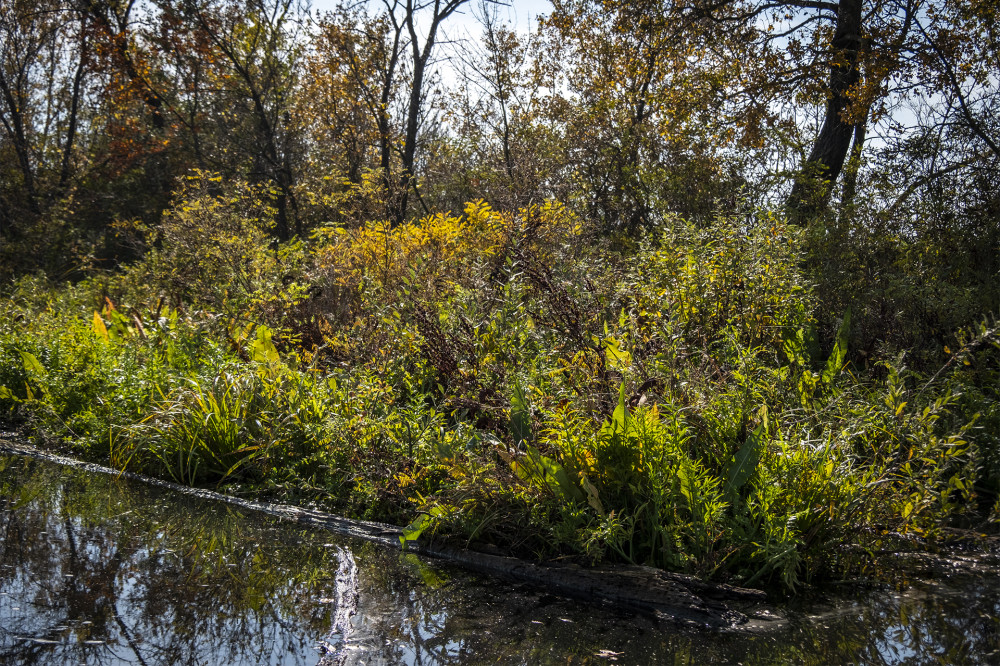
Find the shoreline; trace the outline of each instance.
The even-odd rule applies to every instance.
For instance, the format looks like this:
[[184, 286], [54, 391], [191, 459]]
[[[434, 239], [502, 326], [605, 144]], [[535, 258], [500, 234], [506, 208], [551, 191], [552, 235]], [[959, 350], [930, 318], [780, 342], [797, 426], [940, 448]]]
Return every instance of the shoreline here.
[[[477, 573], [535, 586], [578, 599], [607, 603], [613, 606], [654, 616], [659, 620], [683, 627], [738, 630], [757, 629], [782, 625], [782, 618], [765, 606], [767, 595], [761, 590], [704, 581], [692, 576], [642, 566], [610, 566], [585, 568], [576, 565], [542, 564], [511, 557], [455, 547], [440, 540], [407, 541], [404, 551], [431, 558]], [[404, 528], [384, 523], [352, 519], [281, 503], [251, 500], [207, 489], [185, 486], [174, 482], [125, 471], [42, 450], [10, 439], [10, 433], [0, 433], [0, 454], [23, 456], [101, 474], [120, 477], [209, 501], [223, 502], [241, 509], [314, 528], [324, 529], [342, 536], [368, 541], [401, 552]]]

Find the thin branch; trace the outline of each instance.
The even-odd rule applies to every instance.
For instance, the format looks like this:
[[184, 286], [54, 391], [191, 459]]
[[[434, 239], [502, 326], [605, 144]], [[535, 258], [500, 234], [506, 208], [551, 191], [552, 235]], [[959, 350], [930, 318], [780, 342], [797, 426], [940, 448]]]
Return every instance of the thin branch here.
[[915, 24], [943, 66], [947, 81], [957, 98], [962, 114], [965, 118], [971, 130], [986, 143], [995, 156], [1000, 157], [1000, 147], [984, 130], [969, 108], [963, 91], [952, 66], [936, 42], [927, 32], [919, 20], [915, 20]]

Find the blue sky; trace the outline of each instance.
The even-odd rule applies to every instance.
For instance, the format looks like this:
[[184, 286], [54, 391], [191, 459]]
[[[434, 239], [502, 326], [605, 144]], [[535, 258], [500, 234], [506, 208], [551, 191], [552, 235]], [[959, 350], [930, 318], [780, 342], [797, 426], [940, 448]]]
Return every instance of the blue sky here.
[[[514, 24], [521, 30], [526, 30], [534, 26], [534, 19], [540, 14], [548, 14], [551, 8], [550, 0], [510, 0], [506, 6], [499, 6], [499, 13], [501, 18], [506, 18], [509, 22]], [[453, 39], [478, 36], [479, 30], [474, 14], [479, 11], [480, 0], [470, 0], [467, 4], [460, 9], [461, 15], [453, 16], [445, 27], [447, 35]], [[334, 8], [338, 4], [337, 0], [311, 0], [312, 9], [323, 11]], [[372, 9], [383, 6], [379, 0], [371, 0]]]

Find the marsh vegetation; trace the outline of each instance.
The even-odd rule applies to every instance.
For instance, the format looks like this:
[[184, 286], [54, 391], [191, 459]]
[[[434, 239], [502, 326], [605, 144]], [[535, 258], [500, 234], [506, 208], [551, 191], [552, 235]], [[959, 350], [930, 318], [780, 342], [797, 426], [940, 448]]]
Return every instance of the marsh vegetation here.
[[[900, 543], [925, 549], [957, 533], [993, 532], [1000, 509], [1000, 333], [1000, 242], [995, 9], [990, 2], [558, 3], [530, 34], [510, 29], [484, 4], [481, 40], [434, 40], [463, 2], [340, 9], [315, 17], [287, 0], [123, 3], [15, 2], [0, 20], [0, 240], [0, 411], [38, 444], [112, 466], [245, 495], [275, 497], [407, 527], [407, 539], [435, 537], [530, 558], [641, 564], [791, 592], [807, 581], [856, 575]], [[851, 16], [864, 23], [860, 42], [849, 34]], [[444, 54], [454, 73], [440, 77]]]

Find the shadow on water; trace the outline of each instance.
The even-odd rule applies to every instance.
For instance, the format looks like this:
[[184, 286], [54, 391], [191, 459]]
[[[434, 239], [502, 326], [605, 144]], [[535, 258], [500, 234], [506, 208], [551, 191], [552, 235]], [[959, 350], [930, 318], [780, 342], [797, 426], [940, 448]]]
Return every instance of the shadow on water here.
[[112, 477], [17, 456], [0, 456], [0, 664], [477, 664], [924, 663], [997, 663], [1000, 659], [1000, 586], [996, 574], [958, 575], [910, 584], [902, 593], [886, 587], [799, 602], [787, 611], [788, 623], [762, 632], [687, 632], [601, 606], [568, 600], [525, 586], [513, 586], [429, 563], [415, 556], [289, 524], [231, 507]]

